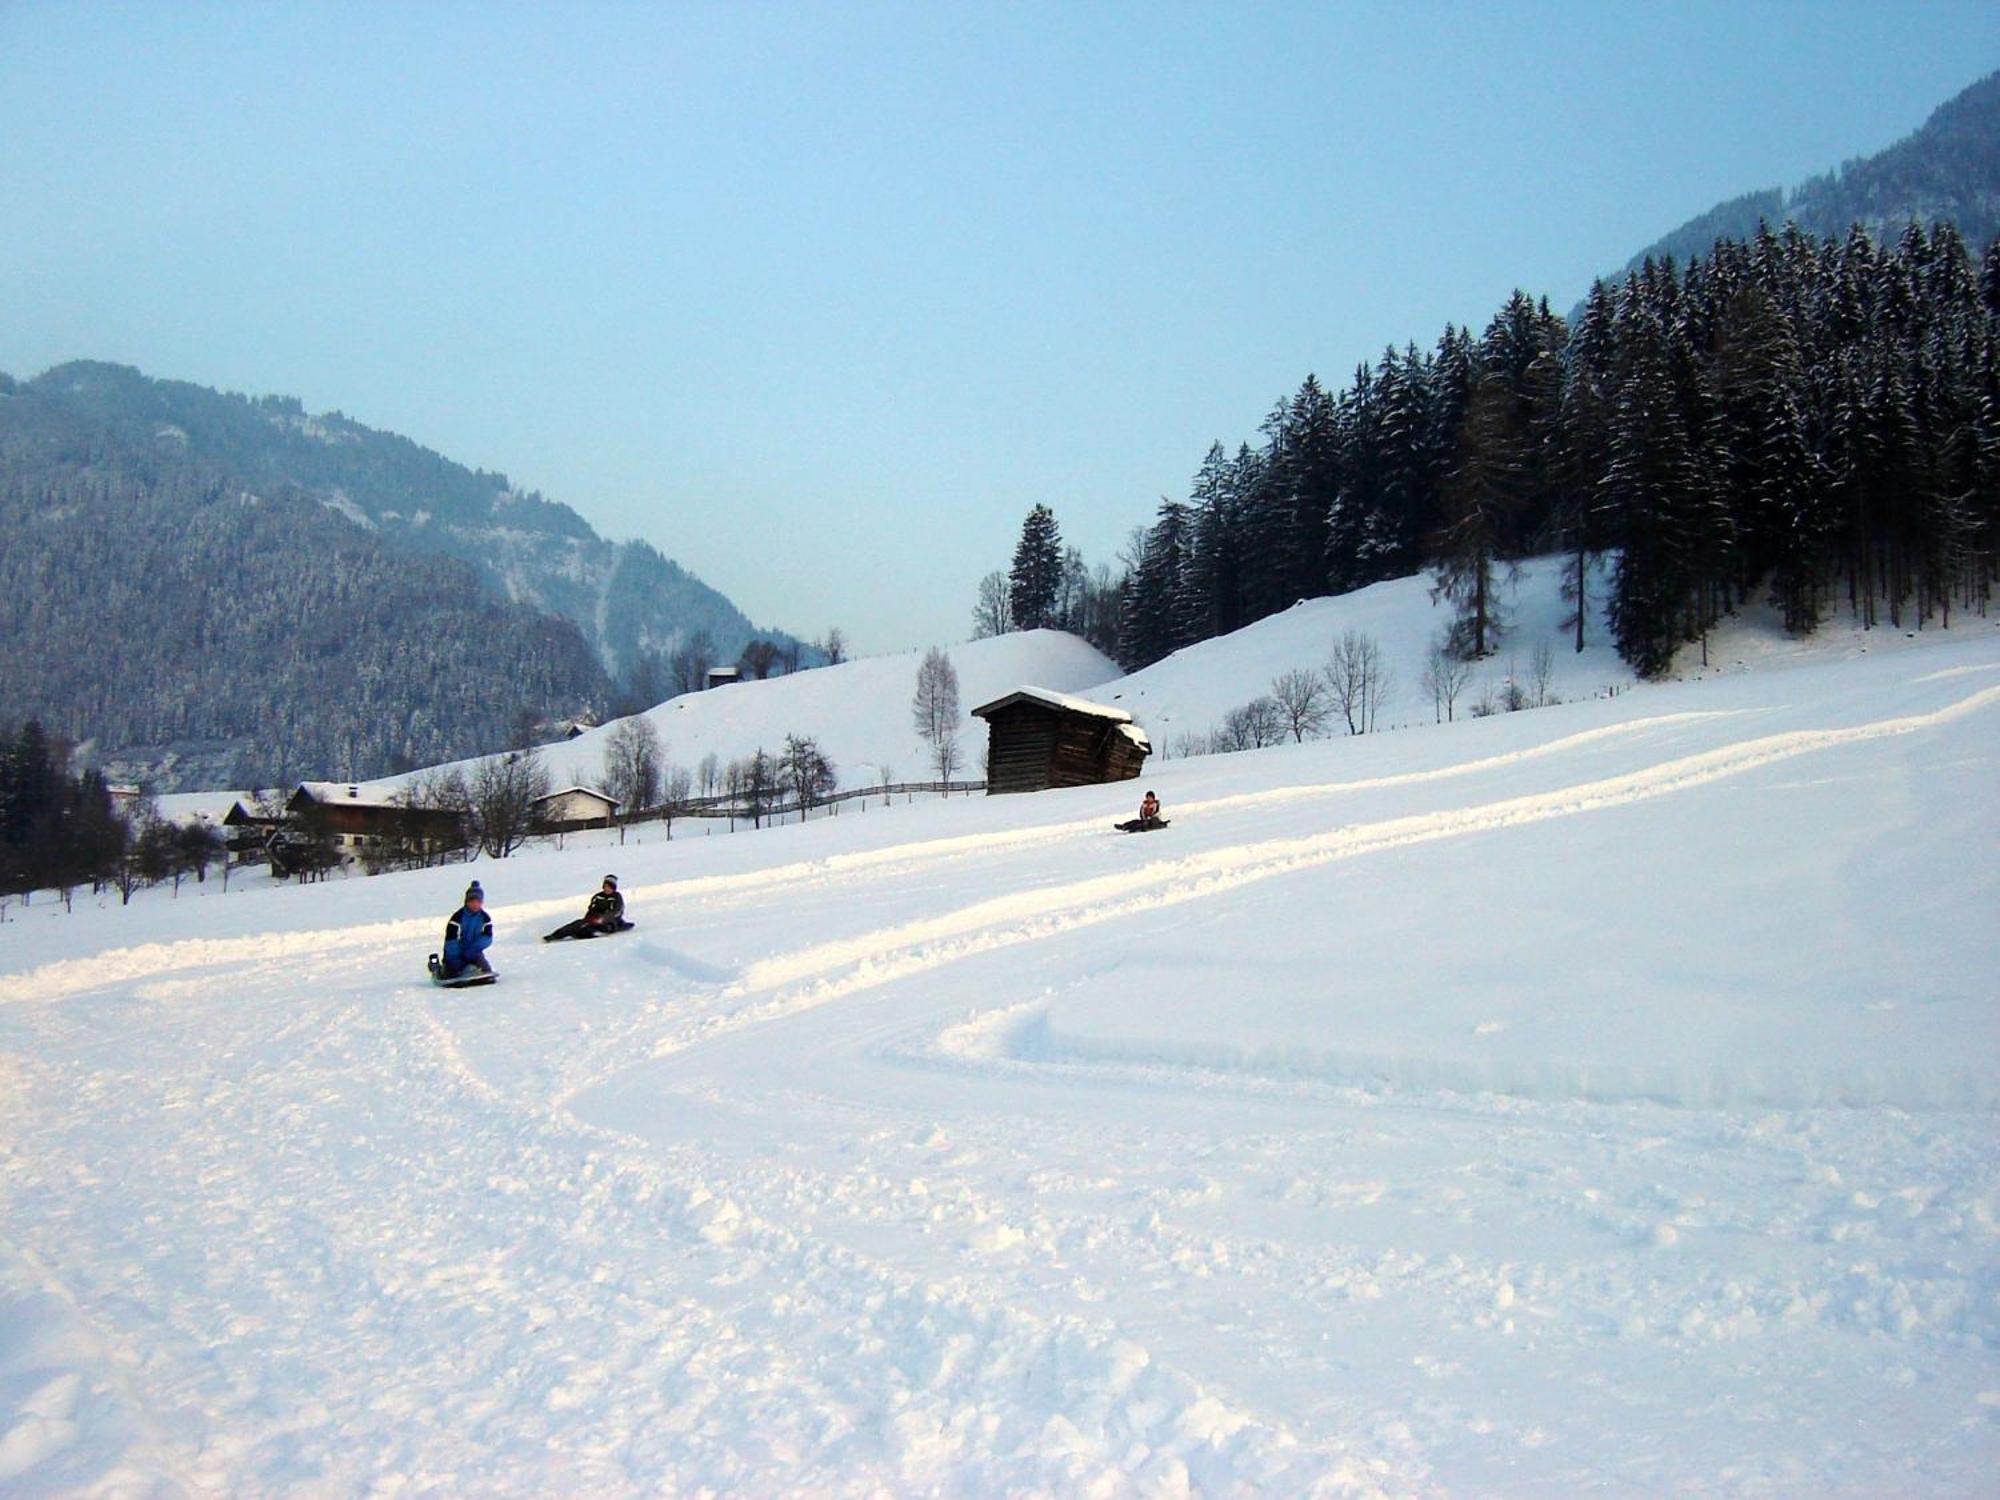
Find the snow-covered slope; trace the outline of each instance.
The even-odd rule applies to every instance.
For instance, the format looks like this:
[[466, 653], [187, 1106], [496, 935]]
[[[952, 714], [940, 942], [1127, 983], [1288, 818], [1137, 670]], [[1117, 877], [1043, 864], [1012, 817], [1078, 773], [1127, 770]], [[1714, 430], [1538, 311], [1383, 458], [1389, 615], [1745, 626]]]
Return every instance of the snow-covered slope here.
[[[658, 729], [670, 764], [692, 769], [711, 752], [723, 763], [763, 750], [779, 754], [788, 734], [811, 736], [834, 762], [843, 787], [934, 780], [929, 750], [915, 730], [911, 706], [922, 652], [847, 661], [841, 665], [682, 695], [643, 715]], [[959, 676], [962, 711], [958, 779], [980, 779], [986, 726], [970, 717], [970, 710], [1024, 684], [1086, 694], [1118, 675], [1116, 665], [1076, 637], [1044, 629], [957, 645], [947, 651]], [[601, 785], [609, 724], [540, 752], [557, 785]], [[409, 778], [387, 778], [374, 785], [395, 786]]]
[[[2000, 1464], [1999, 924], [2000, 630], [1979, 621], [1907, 649], [1668, 685], [1469, 722], [1156, 765], [1172, 828], [1123, 837], [1132, 787], [923, 803], [730, 838], [651, 840], [618, 853], [636, 934], [547, 948], [533, 936], [576, 912], [604, 866], [598, 848], [313, 887], [12, 912], [0, 938], [0, 1486], [10, 1493], [1461, 1494], [1984, 1494]], [[452, 995], [422, 981], [422, 957], [471, 874], [496, 903], [498, 987]]]
[[[1436, 721], [1432, 696], [1424, 686], [1425, 658], [1450, 620], [1450, 606], [1432, 601], [1428, 574], [1377, 583], [1346, 595], [1309, 600], [1227, 636], [1197, 643], [1103, 690], [1097, 696], [1132, 712], [1162, 754], [1177, 755], [1187, 736], [1205, 736], [1221, 725], [1228, 712], [1271, 690], [1273, 678], [1294, 669], [1317, 671], [1325, 666], [1338, 639], [1351, 630], [1377, 643], [1389, 675], [1377, 729]], [[1561, 558], [1529, 560], [1500, 592], [1507, 629], [1495, 654], [1476, 664], [1455, 702], [1455, 717], [1468, 718], [1481, 703], [1501, 704], [1509, 677], [1528, 685], [1537, 644], [1550, 647], [1550, 693], [1567, 701], [1631, 685], [1634, 676], [1613, 650], [1602, 615], [1604, 571], [1596, 570], [1584, 652], [1578, 653], [1564, 621], [1573, 610], [1560, 596]]]

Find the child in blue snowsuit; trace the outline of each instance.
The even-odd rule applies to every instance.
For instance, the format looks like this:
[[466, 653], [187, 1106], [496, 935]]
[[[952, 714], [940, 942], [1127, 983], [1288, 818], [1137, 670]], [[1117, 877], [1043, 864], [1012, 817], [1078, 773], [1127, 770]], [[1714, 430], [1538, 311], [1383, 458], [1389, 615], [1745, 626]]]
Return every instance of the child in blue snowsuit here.
[[484, 955], [493, 940], [493, 924], [484, 909], [484, 892], [479, 882], [475, 881], [466, 890], [462, 907], [448, 920], [443, 947], [441, 969], [444, 978], [457, 978], [470, 968], [491, 974], [493, 970]]

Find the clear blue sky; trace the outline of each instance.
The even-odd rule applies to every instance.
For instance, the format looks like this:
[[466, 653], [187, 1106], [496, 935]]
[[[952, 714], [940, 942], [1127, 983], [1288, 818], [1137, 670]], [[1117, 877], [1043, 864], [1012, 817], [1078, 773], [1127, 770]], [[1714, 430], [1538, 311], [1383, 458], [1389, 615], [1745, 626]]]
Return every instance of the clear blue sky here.
[[756, 620], [813, 636], [836, 622], [871, 653], [962, 638], [979, 576], [1008, 562], [1025, 511], [1043, 501], [1093, 561], [1108, 560], [1166, 494], [1182, 495], [1211, 438], [1235, 445], [1310, 371], [1335, 388], [1388, 341], [1430, 343], [1448, 320], [1481, 325], [1516, 284], [1565, 306], [1645, 243], [1723, 197], [1802, 178], [1887, 145], [2000, 61], [2000, 5], [1977, 3], [1219, 5], [341, 5], [0, 3], [0, 368], [22, 377], [79, 356], [349, 414], [568, 502], [608, 535], [645, 537], [729, 594]]

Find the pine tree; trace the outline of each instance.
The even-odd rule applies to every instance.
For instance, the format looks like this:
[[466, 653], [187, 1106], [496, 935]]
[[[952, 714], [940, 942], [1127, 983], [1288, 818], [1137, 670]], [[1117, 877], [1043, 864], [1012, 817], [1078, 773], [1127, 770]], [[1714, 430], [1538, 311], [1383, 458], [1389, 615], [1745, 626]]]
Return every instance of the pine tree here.
[[1191, 534], [1187, 506], [1163, 498], [1154, 527], [1147, 532], [1140, 560], [1126, 591], [1125, 610], [1120, 636], [1124, 664], [1132, 670], [1163, 658], [1193, 639], [1180, 633], [1189, 613], [1180, 606]]
[[1566, 557], [1562, 590], [1573, 611], [1568, 623], [1574, 628], [1574, 650], [1584, 650], [1590, 609], [1591, 557], [1603, 549], [1604, 522], [1600, 488], [1609, 463], [1609, 438], [1616, 391], [1616, 308], [1609, 287], [1601, 279], [1593, 284], [1575, 334], [1564, 352], [1568, 371], [1562, 394], [1564, 451], [1551, 476], [1558, 495], [1556, 522]]
[[1607, 612], [1620, 655], [1645, 677], [1665, 673], [1684, 633], [1694, 576], [1689, 518], [1701, 479], [1678, 402], [1662, 398], [1673, 389], [1665, 336], [1651, 311], [1641, 307], [1621, 319], [1621, 335], [1628, 344], [1628, 362], [1621, 381], [1611, 428], [1608, 462], [1601, 490], [1620, 554]]
[[1036, 504], [1025, 519], [1009, 577], [1013, 625], [1016, 630], [1033, 630], [1054, 624], [1053, 610], [1062, 577], [1062, 544], [1055, 517], [1046, 505]]
[[1434, 539], [1434, 597], [1448, 598], [1459, 610], [1452, 628], [1452, 645], [1460, 656], [1474, 660], [1495, 650], [1503, 622], [1494, 573], [1502, 542], [1520, 505], [1524, 478], [1524, 435], [1518, 430], [1515, 398], [1501, 374], [1482, 371], [1474, 381], [1460, 435], [1458, 458], [1445, 488], [1445, 523]]
[[1357, 367], [1351, 388], [1341, 397], [1336, 414], [1335, 438], [1340, 448], [1335, 486], [1322, 527], [1325, 552], [1321, 575], [1333, 592], [1346, 592], [1369, 581], [1366, 558], [1372, 533], [1385, 502], [1383, 490], [1384, 469], [1380, 425], [1381, 412], [1375, 375], [1366, 362]]
[[1189, 541], [1184, 567], [1177, 632], [1187, 643], [1234, 631], [1242, 622], [1239, 540], [1234, 489], [1235, 469], [1220, 442], [1213, 443], [1191, 485], [1189, 505]]

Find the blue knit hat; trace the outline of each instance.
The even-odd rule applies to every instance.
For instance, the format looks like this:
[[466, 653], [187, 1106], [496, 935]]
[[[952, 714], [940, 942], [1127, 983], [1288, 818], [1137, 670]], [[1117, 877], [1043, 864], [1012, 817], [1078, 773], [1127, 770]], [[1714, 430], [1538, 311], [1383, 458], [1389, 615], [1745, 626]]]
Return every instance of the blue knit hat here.
[[463, 900], [468, 903], [475, 898], [484, 900], [485, 894], [479, 881], [475, 880], [468, 886]]

